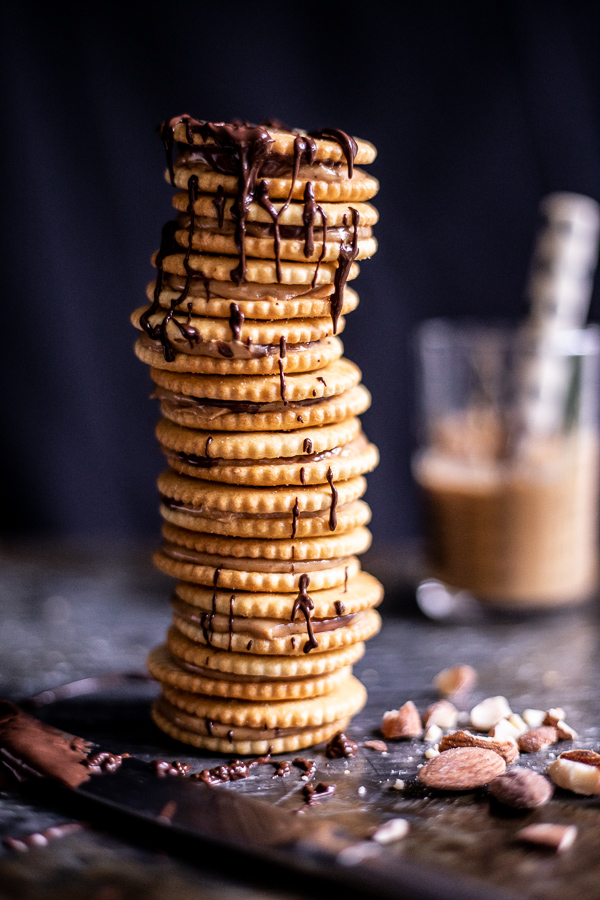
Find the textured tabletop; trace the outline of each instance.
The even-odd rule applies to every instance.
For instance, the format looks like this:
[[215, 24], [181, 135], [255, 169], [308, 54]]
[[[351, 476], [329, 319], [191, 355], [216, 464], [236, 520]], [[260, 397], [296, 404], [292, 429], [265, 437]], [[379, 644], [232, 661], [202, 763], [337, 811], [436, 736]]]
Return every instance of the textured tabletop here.
[[[558, 791], [549, 805], [528, 813], [500, 813], [483, 790], [452, 795], [427, 792], [414, 781], [428, 745], [415, 740], [391, 743], [384, 754], [361, 747], [355, 758], [327, 760], [322, 748], [302, 754], [317, 761], [317, 780], [336, 784], [335, 796], [305, 810], [306, 817], [333, 819], [360, 839], [368, 836], [374, 827], [398, 815], [410, 821], [410, 833], [390, 851], [420, 862], [427, 869], [447, 869], [503, 887], [519, 898], [563, 898], [566, 890], [584, 900], [600, 897], [600, 803]], [[388, 590], [382, 609], [384, 625], [355, 670], [370, 692], [367, 707], [354, 721], [348, 734], [358, 742], [381, 737], [378, 730], [383, 712], [412, 699], [421, 711], [437, 698], [432, 682], [437, 672], [450, 665], [467, 662], [478, 670], [479, 682], [466, 707], [489, 695], [505, 694], [514, 711], [561, 706], [580, 737], [576, 745], [597, 749], [600, 741], [600, 693], [598, 689], [598, 612], [595, 604], [559, 614], [523, 619], [470, 615], [441, 622], [427, 620], [416, 608], [409, 587], [412, 556], [393, 547], [372, 555], [367, 566], [381, 577]], [[170, 581], [151, 570], [150, 549], [105, 547], [85, 550], [60, 547], [3, 548], [0, 554], [0, 695], [16, 700], [76, 679], [115, 672], [142, 670], [147, 650], [162, 639], [169, 616]], [[275, 885], [262, 884], [235, 865], [226, 873], [209, 868], [210, 859], [182, 860], [125, 838], [86, 828], [22, 854], [0, 849], [0, 898], [67, 898], [85, 895], [102, 900], [136, 897], [272, 897], [309, 895], [297, 878]], [[128, 751], [143, 760], [162, 758], [187, 761], [195, 772], [225, 760], [189, 750], [164, 737], [148, 720], [148, 702], [156, 692], [153, 683], [57, 704], [40, 711], [47, 719], [120, 752]], [[64, 813], [12, 794], [0, 793], [0, 833], [17, 838], [66, 820]], [[260, 767], [250, 778], [218, 788], [243, 792], [294, 811], [304, 808], [300, 772], [294, 768], [286, 778], [274, 778], [272, 768]], [[520, 845], [514, 835], [525, 824], [543, 821], [579, 825], [578, 837], [570, 851], [557, 855]], [[540, 771], [562, 749], [560, 745], [522, 760]], [[398, 778], [405, 783], [404, 790], [393, 789]]]

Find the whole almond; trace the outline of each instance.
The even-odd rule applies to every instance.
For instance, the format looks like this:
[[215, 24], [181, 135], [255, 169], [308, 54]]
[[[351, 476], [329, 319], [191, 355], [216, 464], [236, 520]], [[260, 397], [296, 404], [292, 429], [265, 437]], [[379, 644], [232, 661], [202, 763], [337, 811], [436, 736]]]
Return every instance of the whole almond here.
[[529, 809], [541, 806], [549, 801], [553, 793], [553, 785], [546, 777], [530, 769], [517, 767], [499, 776], [491, 781], [488, 787], [489, 791], [499, 802], [512, 807], [523, 809]]
[[447, 700], [440, 700], [428, 707], [423, 715], [423, 724], [425, 728], [435, 725], [441, 728], [455, 728], [458, 720], [458, 710], [452, 703]]
[[396, 739], [416, 737], [420, 737], [423, 731], [421, 723], [421, 718], [416, 707], [412, 701], [407, 701], [400, 709], [387, 711], [384, 715], [382, 720], [381, 729], [383, 736], [387, 739]]
[[491, 780], [505, 771], [506, 765], [501, 756], [494, 751], [477, 747], [458, 747], [449, 750], [430, 760], [419, 770], [418, 779], [429, 787], [445, 790], [456, 791], [471, 790], [488, 784]]
[[573, 825], [568, 826], [549, 823], [534, 823], [524, 828], [517, 832], [516, 838], [521, 841], [545, 847], [552, 849], [556, 852], [561, 852], [571, 847], [574, 842], [577, 835], [577, 827]]
[[534, 753], [543, 750], [557, 742], [558, 738], [557, 730], [551, 726], [540, 726], [530, 730], [519, 737], [517, 742], [520, 750], [526, 753]]
[[439, 743], [439, 749], [441, 753], [445, 752], [456, 747], [479, 747], [483, 749], [488, 749], [499, 754], [508, 765], [516, 760], [519, 754], [518, 748], [516, 743], [513, 739], [503, 740], [496, 740], [492, 738], [474, 735], [467, 731], [458, 731], [448, 735], [444, 736]]
[[442, 697], [452, 697], [467, 694], [476, 685], [478, 678], [476, 670], [469, 665], [463, 664], [442, 670], [434, 679], [434, 685]]

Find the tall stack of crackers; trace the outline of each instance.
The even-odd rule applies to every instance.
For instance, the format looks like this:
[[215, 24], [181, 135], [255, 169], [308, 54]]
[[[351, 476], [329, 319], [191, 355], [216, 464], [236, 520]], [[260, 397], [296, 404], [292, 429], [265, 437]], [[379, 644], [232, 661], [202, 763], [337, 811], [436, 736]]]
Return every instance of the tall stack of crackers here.
[[135, 353], [149, 366], [162, 416], [156, 433], [169, 467], [158, 477], [164, 542], [153, 558], [158, 568], [177, 579], [172, 599], [173, 619], [165, 644], [152, 649], [147, 666], [163, 689], [151, 712], [157, 725], [171, 737], [200, 748], [237, 755], [292, 751], [324, 741], [343, 729], [366, 702], [366, 691], [351, 670], [380, 626], [381, 584], [362, 569], [357, 556], [370, 546], [364, 474], [377, 466], [377, 450], [364, 435], [358, 418], [371, 401], [356, 365], [343, 357], [344, 316], [356, 307], [359, 296], [346, 284], [358, 275], [357, 261], [375, 253], [376, 209], [368, 202], [378, 191], [378, 182], [360, 167], [376, 158], [375, 147], [333, 128], [312, 135], [277, 124], [210, 123], [179, 115], [159, 129], [167, 152], [167, 177], [178, 190], [173, 199], [176, 217], [164, 226], [160, 248], [153, 258], [158, 277], [148, 287], [149, 304], [133, 313], [132, 321], [140, 331]]

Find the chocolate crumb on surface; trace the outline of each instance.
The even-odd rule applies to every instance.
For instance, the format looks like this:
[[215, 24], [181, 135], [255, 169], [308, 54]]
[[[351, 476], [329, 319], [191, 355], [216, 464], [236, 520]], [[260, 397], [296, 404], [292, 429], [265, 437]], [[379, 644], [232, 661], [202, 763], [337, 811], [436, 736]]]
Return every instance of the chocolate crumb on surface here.
[[329, 758], [350, 758], [356, 755], [358, 748], [358, 744], [349, 738], [342, 732], [337, 732], [329, 741], [326, 746], [326, 756]]

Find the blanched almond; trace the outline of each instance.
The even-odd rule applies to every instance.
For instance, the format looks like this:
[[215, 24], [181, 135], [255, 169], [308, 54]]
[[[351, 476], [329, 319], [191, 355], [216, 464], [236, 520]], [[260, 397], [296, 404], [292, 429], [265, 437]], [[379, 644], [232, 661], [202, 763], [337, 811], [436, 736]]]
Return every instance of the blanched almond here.
[[529, 728], [535, 728], [542, 725], [546, 714], [544, 710], [527, 708], [523, 711], [522, 718]]
[[600, 794], [600, 768], [596, 765], [578, 761], [568, 758], [563, 754], [547, 768], [547, 773], [557, 786], [581, 795], [591, 795]]
[[458, 717], [458, 710], [452, 703], [447, 700], [441, 700], [428, 707], [423, 715], [423, 724], [426, 729], [433, 724], [443, 729], [446, 728], [456, 728]]
[[510, 716], [512, 712], [507, 699], [502, 695], [487, 698], [482, 701], [473, 708], [470, 713], [470, 718], [471, 724], [476, 730], [483, 731], [488, 731], [499, 721]]

